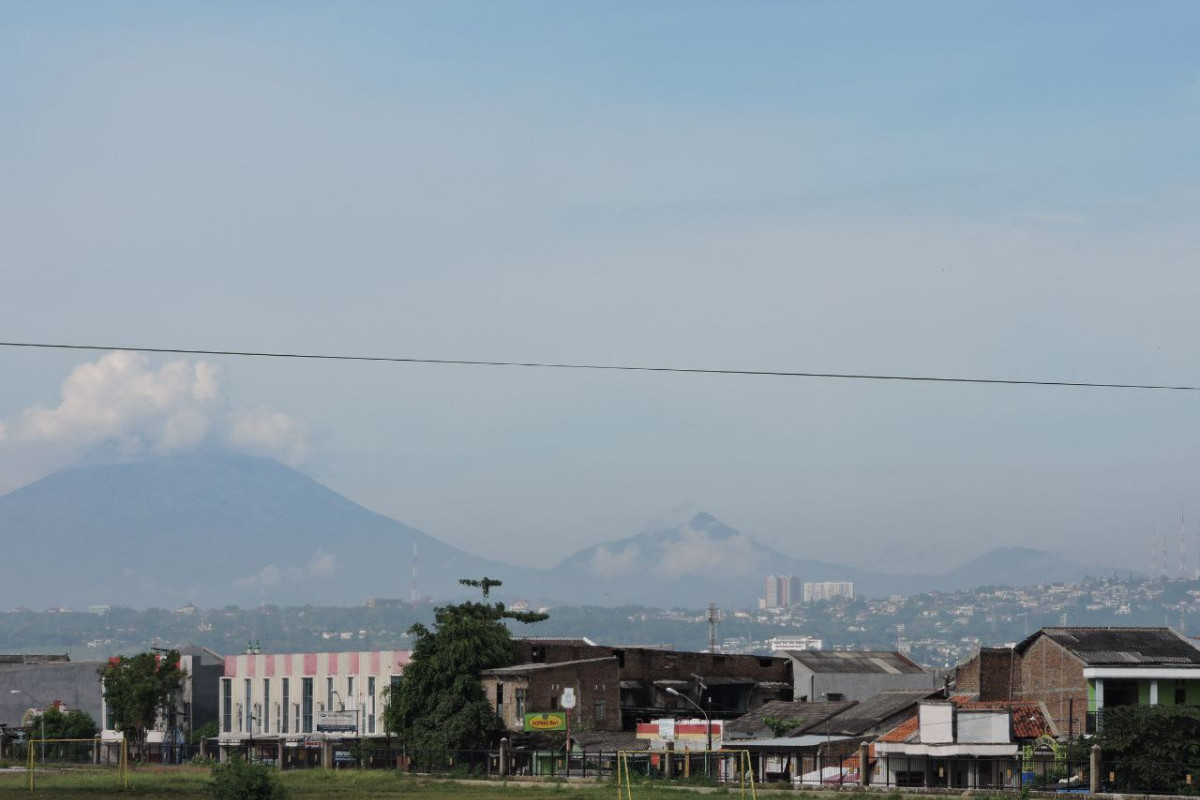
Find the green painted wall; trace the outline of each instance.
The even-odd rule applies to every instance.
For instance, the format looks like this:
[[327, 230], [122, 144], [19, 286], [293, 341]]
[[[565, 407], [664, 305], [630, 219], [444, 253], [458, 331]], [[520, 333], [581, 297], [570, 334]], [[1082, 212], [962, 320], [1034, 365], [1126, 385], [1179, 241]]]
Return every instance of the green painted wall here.
[[[1150, 680], [1142, 680], [1138, 682], [1138, 705], [1146, 706], [1150, 704]], [[1161, 705], [1164, 699], [1160, 684], [1160, 688], [1158, 700]]]

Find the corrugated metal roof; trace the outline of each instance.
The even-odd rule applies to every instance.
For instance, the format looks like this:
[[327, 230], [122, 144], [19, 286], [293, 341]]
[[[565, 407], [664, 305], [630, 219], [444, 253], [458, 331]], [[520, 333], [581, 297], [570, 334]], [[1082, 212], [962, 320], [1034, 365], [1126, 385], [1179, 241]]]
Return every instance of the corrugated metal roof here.
[[927, 671], [900, 653], [887, 651], [789, 651], [787, 653], [792, 659], [815, 673], [829, 673], [918, 674]]
[[1155, 665], [1181, 667], [1200, 666], [1200, 651], [1193, 642], [1168, 628], [1108, 627], [1043, 628], [1016, 646], [1022, 653], [1040, 636], [1046, 636], [1069, 651], [1089, 666], [1104, 666]]

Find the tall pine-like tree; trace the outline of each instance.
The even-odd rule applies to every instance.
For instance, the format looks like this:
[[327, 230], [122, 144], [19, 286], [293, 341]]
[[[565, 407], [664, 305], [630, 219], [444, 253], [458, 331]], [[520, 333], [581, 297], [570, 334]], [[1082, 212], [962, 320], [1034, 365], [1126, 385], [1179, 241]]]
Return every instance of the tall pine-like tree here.
[[486, 698], [480, 680], [481, 671], [511, 664], [515, 657], [511, 636], [505, 620], [530, 623], [546, 619], [546, 614], [509, 611], [503, 603], [489, 601], [490, 589], [502, 584], [486, 577], [480, 580], [460, 580], [461, 584], [481, 589], [483, 601], [444, 606], [436, 609], [434, 629], [418, 624], [408, 631], [414, 640], [412, 657], [398, 686], [390, 690], [390, 701], [384, 716], [386, 731], [400, 737], [407, 747], [442, 750], [484, 749], [493, 746], [503, 733], [503, 724]]

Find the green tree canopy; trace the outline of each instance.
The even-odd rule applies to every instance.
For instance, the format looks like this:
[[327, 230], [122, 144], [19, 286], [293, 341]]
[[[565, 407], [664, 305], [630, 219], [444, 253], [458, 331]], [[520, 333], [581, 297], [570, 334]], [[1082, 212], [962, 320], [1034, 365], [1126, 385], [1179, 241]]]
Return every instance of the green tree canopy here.
[[1186, 782], [1187, 766], [1200, 762], [1200, 708], [1185, 706], [1120, 706], [1104, 708], [1102, 727], [1093, 740], [1085, 740], [1087, 744], [1100, 744], [1103, 762], [1118, 765], [1113, 771], [1118, 785], [1113, 789], [1183, 793], [1183, 789], [1192, 789]]
[[[91, 739], [98, 733], [98, 728], [94, 719], [84, 711], [76, 709], [64, 713], [56, 707], [49, 707], [44, 714], [44, 734], [46, 739]], [[40, 737], [43, 720], [35, 715], [31, 722], [31, 728], [38, 731]]]
[[100, 671], [106, 704], [112, 716], [114, 728], [123, 732], [140, 758], [147, 732], [154, 727], [160, 715], [166, 717], [175, 709], [176, 694], [182, 687], [186, 674], [180, 667], [180, 653], [173, 650], [165, 654], [149, 652], [131, 656], [122, 656], [112, 661]]
[[391, 734], [398, 734], [409, 747], [450, 750], [480, 749], [492, 746], [502, 734], [503, 724], [488, 702], [480, 682], [480, 673], [484, 670], [511, 664], [515, 657], [511, 636], [505, 620], [529, 623], [547, 619], [545, 614], [509, 611], [503, 603], [493, 603], [488, 600], [491, 589], [501, 583], [485, 577], [481, 580], [461, 580], [462, 585], [480, 588], [484, 602], [469, 602], [436, 608], [434, 629], [416, 623], [409, 631], [414, 640], [412, 657], [398, 686], [390, 691], [389, 704], [384, 715], [385, 729]]

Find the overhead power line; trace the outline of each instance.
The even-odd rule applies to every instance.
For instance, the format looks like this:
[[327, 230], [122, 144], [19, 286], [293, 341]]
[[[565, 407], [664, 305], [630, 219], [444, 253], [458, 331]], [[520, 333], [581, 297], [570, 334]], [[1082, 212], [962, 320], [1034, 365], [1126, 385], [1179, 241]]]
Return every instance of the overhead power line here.
[[0, 347], [89, 351], [123, 351], [164, 354], [250, 357], [261, 358], [462, 366], [634, 372], [762, 377], [997, 385], [1200, 392], [1200, 386], [1187, 385], [1114, 383], [1058, 380], [1037, 380], [927, 375], [812, 372], [783, 370], [698, 368], [690, 367], [608, 364], [433, 358], [229, 350], [30, 342], [0, 342]]

